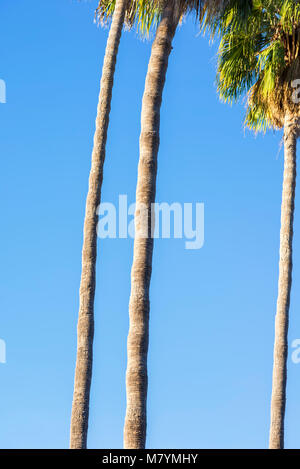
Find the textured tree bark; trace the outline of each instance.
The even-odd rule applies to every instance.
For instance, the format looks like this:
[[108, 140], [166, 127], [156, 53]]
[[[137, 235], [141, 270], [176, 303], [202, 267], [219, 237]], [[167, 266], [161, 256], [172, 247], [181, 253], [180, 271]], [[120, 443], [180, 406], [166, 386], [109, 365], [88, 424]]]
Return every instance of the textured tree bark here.
[[284, 449], [284, 424], [286, 400], [287, 365], [288, 345], [288, 332], [289, 316], [290, 296], [292, 281], [292, 255], [293, 227], [295, 200], [296, 174], [296, 153], [297, 139], [299, 135], [300, 124], [298, 119], [294, 119], [290, 116], [286, 116], [284, 128], [284, 173], [281, 214], [280, 253], [278, 297], [277, 304], [277, 311], [275, 323], [275, 333], [273, 377], [271, 408], [270, 443], [269, 444], [270, 449]]
[[[126, 378], [127, 404], [124, 432], [124, 449], [144, 449], [146, 440], [146, 407], [148, 378], [147, 373], [147, 362], [149, 327], [149, 291], [152, 268], [153, 240], [152, 235], [155, 224], [151, 220], [151, 205], [155, 200], [156, 187], [157, 157], [159, 146], [160, 112], [162, 97], [169, 57], [172, 47], [172, 42], [179, 20], [179, 12], [176, 0], [168, 3], [165, 9], [154, 40], [146, 78], [141, 117], [140, 154], [136, 195], [136, 212], [135, 217], [136, 235], [134, 243], [134, 252], [131, 276], [131, 292], [129, 309], [130, 325], [128, 339], [128, 358]], [[143, 218], [146, 211], [147, 217]]]
[[97, 208], [100, 204], [103, 175], [103, 166], [105, 158], [105, 151], [115, 69], [116, 61], [124, 20], [127, 0], [117, 0], [107, 43], [104, 60], [96, 122], [96, 127], [92, 157], [92, 162], [89, 180], [89, 187], [86, 204], [84, 227], [84, 237], [82, 255], [82, 269], [80, 289], [80, 302], [78, 326], [77, 360], [76, 365], [70, 437], [70, 449], [86, 449], [87, 443], [90, 390], [92, 374], [94, 322], [95, 271], [97, 252], [97, 225], [98, 221]]

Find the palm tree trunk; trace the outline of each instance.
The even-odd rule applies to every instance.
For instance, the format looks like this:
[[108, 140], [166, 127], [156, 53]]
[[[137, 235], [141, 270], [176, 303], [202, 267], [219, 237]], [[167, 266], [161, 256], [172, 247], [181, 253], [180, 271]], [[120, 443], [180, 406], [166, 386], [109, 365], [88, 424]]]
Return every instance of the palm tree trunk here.
[[[127, 404], [124, 433], [124, 449], [141, 449], [145, 448], [146, 432], [146, 424], [147, 374], [147, 362], [149, 327], [149, 291], [152, 268], [153, 240], [152, 234], [154, 227], [151, 221], [151, 206], [155, 200], [156, 187], [157, 157], [159, 146], [160, 110], [169, 57], [172, 47], [172, 42], [179, 20], [179, 12], [176, 0], [168, 3], [163, 13], [153, 44], [146, 78], [141, 117], [140, 154], [136, 195], [136, 212], [135, 217], [136, 235], [134, 243], [134, 252], [131, 276], [131, 292], [129, 309], [130, 325], [128, 339], [128, 358], [126, 378]], [[141, 221], [142, 206], [147, 212], [146, 220]], [[146, 236], [137, 234], [143, 232], [147, 223]]]
[[297, 140], [299, 133], [299, 120], [286, 115], [284, 129], [284, 173], [281, 216], [280, 253], [277, 311], [275, 325], [275, 334], [273, 378], [271, 408], [270, 449], [284, 449], [284, 423], [286, 400], [287, 366], [288, 346], [288, 332], [289, 316], [290, 296], [292, 280], [292, 249], [296, 178], [296, 152]]
[[98, 221], [97, 208], [100, 204], [103, 175], [103, 166], [105, 158], [105, 150], [111, 103], [114, 76], [116, 61], [124, 20], [127, 0], [117, 0], [107, 43], [103, 67], [96, 122], [96, 127], [92, 157], [92, 163], [89, 180], [89, 187], [86, 204], [86, 209], [84, 225], [84, 237], [82, 255], [82, 269], [80, 289], [80, 302], [78, 326], [77, 360], [76, 364], [74, 390], [71, 422], [70, 449], [86, 449], [87, 443], [90, 390], [92, 374], [94, 321], [95, 271], [97, 252], [97, 225]]

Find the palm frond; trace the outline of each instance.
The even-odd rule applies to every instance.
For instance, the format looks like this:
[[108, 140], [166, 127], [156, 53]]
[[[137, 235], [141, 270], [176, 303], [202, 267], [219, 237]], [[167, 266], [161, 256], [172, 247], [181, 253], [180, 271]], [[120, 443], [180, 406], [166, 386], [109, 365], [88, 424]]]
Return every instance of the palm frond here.
[[[134, 26], [143, 35], [148, 36], [151, 30], [156, 28], [160, 18], [162, 10], [162, 0], [128, 0], [128, 4], [125, 16], [125, 25], [130, 29]], [[102, 25], [104, 25], [110, 22], [115, 9], [116, 0], [100, 0], [95, 13], [96, 20]]]
[[257, 131], [264, 131], [268, 128], [277, 128], [282, 126], [285, 112], [300, 113], [299, 105], [293, 103], [290, 82], [300, 76], [300, 59], [299, 55], [300, 43], [300, 2], [295, 0], [253, 0], [249, 2], [230, 0], [222, 14], [217, 27], [214, 22], [210, 27], [213, 35], [217, 31], [220, 36], [220, 41], [218, 55], [217, 81], [218, 91], [222, 100], [230, 103], [247, 96], [247, 109], [245, 123], [250, 129]]

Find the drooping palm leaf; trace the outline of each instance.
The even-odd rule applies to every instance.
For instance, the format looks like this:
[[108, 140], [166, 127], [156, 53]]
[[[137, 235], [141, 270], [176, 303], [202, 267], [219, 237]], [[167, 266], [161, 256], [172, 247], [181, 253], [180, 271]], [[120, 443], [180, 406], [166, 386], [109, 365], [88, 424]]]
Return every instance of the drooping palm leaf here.
[[[247, 126], [256, 131], [282, 127], [283, 123], [284, 108], [288, 107], [293, 112], [299, 112], [291, 98], [292, 93], [290, 82], [299, 76], [300, 65], [299, 56], [300, 30], [300, 5], [298, 1], [292, 0], [254, 0], [247, 2], [240, 2], [236, 0], [230, 0], [225, 11], [218, 25], [218, 31], [221, 35], [218, 59], [218, 74], [217, 79], [218, 89], [221, 99], [228, 102], [236, 101], [248, 93], [248, 105], [245, 122]], [[213, 35], [217, 29], [213, 23], [212, 28]], [[242, 16], [243, 21], [239, 21]]]

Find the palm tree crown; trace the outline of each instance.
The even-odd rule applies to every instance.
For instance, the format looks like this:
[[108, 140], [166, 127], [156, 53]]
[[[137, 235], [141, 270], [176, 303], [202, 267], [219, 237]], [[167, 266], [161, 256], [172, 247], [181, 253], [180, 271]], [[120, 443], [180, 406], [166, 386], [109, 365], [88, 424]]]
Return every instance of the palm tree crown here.
[[[128, 4], [125, 15], [125, 23], [128, 28], [136, 27], [143, 35], [148, 35], [151, 29], [155, 29], [160, 21], [164, 9], [168, 4], [173, 3], [177, 4], [177, 7], [181, 13], [181, 17], [190, 12], [194, 12], [201, 21], [206, 16], [207, 23], [214, 21], [221, 16], [222, 9], [227, 5], [228, 0], [143, 0], [128, 0]], [[96, 12], [96, 18], [101, 24], [105, 24], [110, 21], [115, 10], [116, 0], [100, 0]]]
[[293, 80], [299, 78], [300, 66], [299, 56], [300, 24], [300, 5], [298, 1], [292, 0], [246, 0], [241, 7], [241, 2], [231, 1], [219, 24], [222, 36], [219, 52], [218, 71], [218, 89], [222, 99], [229, 102], [235, 101], [248, 91], [248, 103], [245, 124], [250, 128], [256, 131], [272, 128], [282, 128], [284, 124], [284, 117], [288, 113], [294, 116], [299, 116], [299, 107], [293, 98], [294, 89], [292, 88]]
[[[161, 13], [161, 0], [128, 0], [124, 20], [126, 27], [130, 29], [134, 26], [144, 35], [148, 35], [150, 30], [156, 26]], [[115, 10], [116, 0], [100, 0], [96, 12], [96, 20], [103, 24], [108, 23], [111, 19]]]

